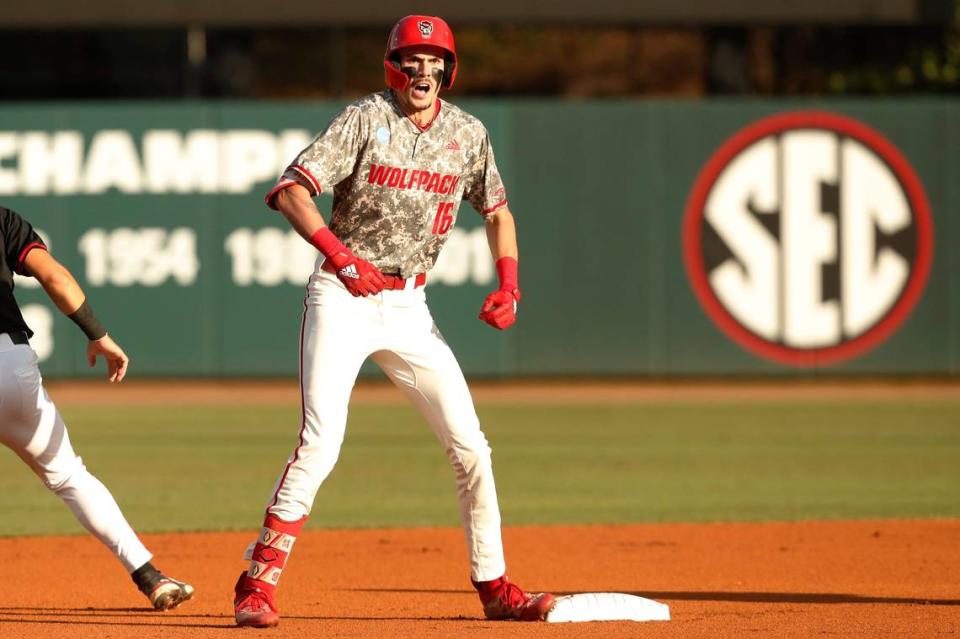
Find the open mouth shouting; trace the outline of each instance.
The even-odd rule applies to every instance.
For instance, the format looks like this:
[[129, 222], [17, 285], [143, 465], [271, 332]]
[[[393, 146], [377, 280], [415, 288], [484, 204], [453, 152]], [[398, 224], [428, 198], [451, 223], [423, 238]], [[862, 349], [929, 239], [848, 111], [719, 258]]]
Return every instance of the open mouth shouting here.
[[412, 97], [416, 100], [422, 100], [430, 98], [433, 91], [433, 84], [428, 80], [414, 80], [411, 84]]

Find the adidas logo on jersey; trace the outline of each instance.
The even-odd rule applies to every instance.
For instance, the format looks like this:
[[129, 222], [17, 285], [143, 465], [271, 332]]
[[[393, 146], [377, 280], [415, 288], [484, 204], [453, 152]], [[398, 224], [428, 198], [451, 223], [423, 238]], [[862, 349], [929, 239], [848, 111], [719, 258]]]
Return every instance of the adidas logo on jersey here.
[[350, 264], [345, 267], [338, 272], [341, 276], [353, 279], [359, 279], [359, 274], [354, 264]]
[[456, 140], [451, 140], [445, 147], [446, 150], [458, 151], [462, 149]]

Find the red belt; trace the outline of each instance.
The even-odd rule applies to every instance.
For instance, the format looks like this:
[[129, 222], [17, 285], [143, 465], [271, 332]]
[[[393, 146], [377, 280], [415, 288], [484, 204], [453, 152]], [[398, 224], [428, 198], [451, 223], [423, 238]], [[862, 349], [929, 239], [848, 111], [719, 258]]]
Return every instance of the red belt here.
[[[389, 274], [382, 274], [385, 281], [384, 290], [402, 290], [406, 288], [407, 279]], [[426, 282], [426, 273], [420, 273], [415, 276], [414, 288], [423, 287]], [[327, 259], [322, 264], [322, 269], [332, 274], [336, 274], [336, 270]]]

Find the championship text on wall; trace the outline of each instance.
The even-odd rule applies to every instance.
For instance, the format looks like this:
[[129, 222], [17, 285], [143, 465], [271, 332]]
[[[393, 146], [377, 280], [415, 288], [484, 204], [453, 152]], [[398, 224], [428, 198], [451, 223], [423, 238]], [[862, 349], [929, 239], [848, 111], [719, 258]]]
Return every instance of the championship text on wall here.
[[[456, 101], [487, 124], [519, 232], [521, 301], [518, 324], [509, 331], [496, 332], [476, 320], [481, 302], [497, 284], [482, 218], [464, 203], [437, 265], [429, 276], [428, 299], [439, 328], [469, 375], [638, 375], [957, 374], [960, 369], [960, 288], [955, 277], [960, 226], [951, 221], [960, 205], [960, 110], [956, 100], [832, 102], [828, 110], [811, 111], [787, 102], [663, 103]], [[0, 202], [31, 219], [58, 258], [75, 273], [110, 331], [132, 355], [136, 375], [295, 375], [304, 286], [318, 256], [262, 198], [287, 165], [344, 105], [222, 102], [24, 105], [0, 107]], [[16, 277], [16, 291], [47, 376], [91, 375], [84, 361], [83, 337], [29, 278]], [[395, 188], [450, 189], [457, 177], [426, 173], [411, 167], [372, 166], [369, 178]], [[317, 205], [328, 216], [333, 200], [322, 194]]]

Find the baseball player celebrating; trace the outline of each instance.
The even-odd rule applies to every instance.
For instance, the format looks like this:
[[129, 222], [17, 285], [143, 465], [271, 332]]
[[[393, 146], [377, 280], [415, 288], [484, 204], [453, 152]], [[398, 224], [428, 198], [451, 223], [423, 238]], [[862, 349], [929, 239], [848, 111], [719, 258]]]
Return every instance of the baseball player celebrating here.
[[[300, 365], [302, 412], [299, 440], [275, 486], [260, 536], [250, 549], [250, 565], [235, 586], [235, 616], [239, 626], [271, 627], [280, 621], [274, 595], [278, 580], [319, 488], [336, 463], [344, 435], [349, 397], [363, 360], [370, 356], [423, 414], [442, 445], [455, 472], [460, 509], [469, 554], [471, 577], [488, 619], [543, 620], [555, 603], [552, 594], [528, 594], [506, 577], [498, 506], [488, 442], [483, 434], [461, 368], [436, 327], [425, 302], [425, 273], [433, 266], [455, 220], [461, 200], [466, 199], [483, 216], [500, 286], [484, 300], [478, 318], [500, 330], [515, 323], [519, 298], [516, 229], [485, 126], [475, 118], [438, 97], [439, 89], [452, 87], [458, 70], [453, 35], [445, 20], [429, 16], [407, 16], [392, 27], [384, 60], [387, 90], [367, 96], [347, 106], [293, 162], [265, 198], [268, 206], [281, 212], [296, 231], [319, 250], [317, 266], [308, 283], [301, 334]], [[332, 186], [334, 201], [328, 228], [311, 198]]]
[[17, 454], [70, 509], [83, 526], [105, 545], [124, 566], [139, 589], [157, 610], [170, 609], [191, 598], [194, 587], [161, 574], [151, 563], [152, 556], [126, 521], [113, 497], [104, 485], [88, 471], [73, 449], [62, 418], [43, 386], [37, 356], [28, 343], [33, 334], [26, 324], [13, 294], [13, 273], [35, 277], [57, 307], [80, 327], [88, 338], [87, 359], [91, 367], [100, 355], [106, 360], [109, 382], [121, 382], [127, 371], [128, 357], [106, 332], [93, 313], [81, 289], [70, 272], [53, 258], [28, 221], [9, 209], [0, 207], [0, 369], [0, 441]]

